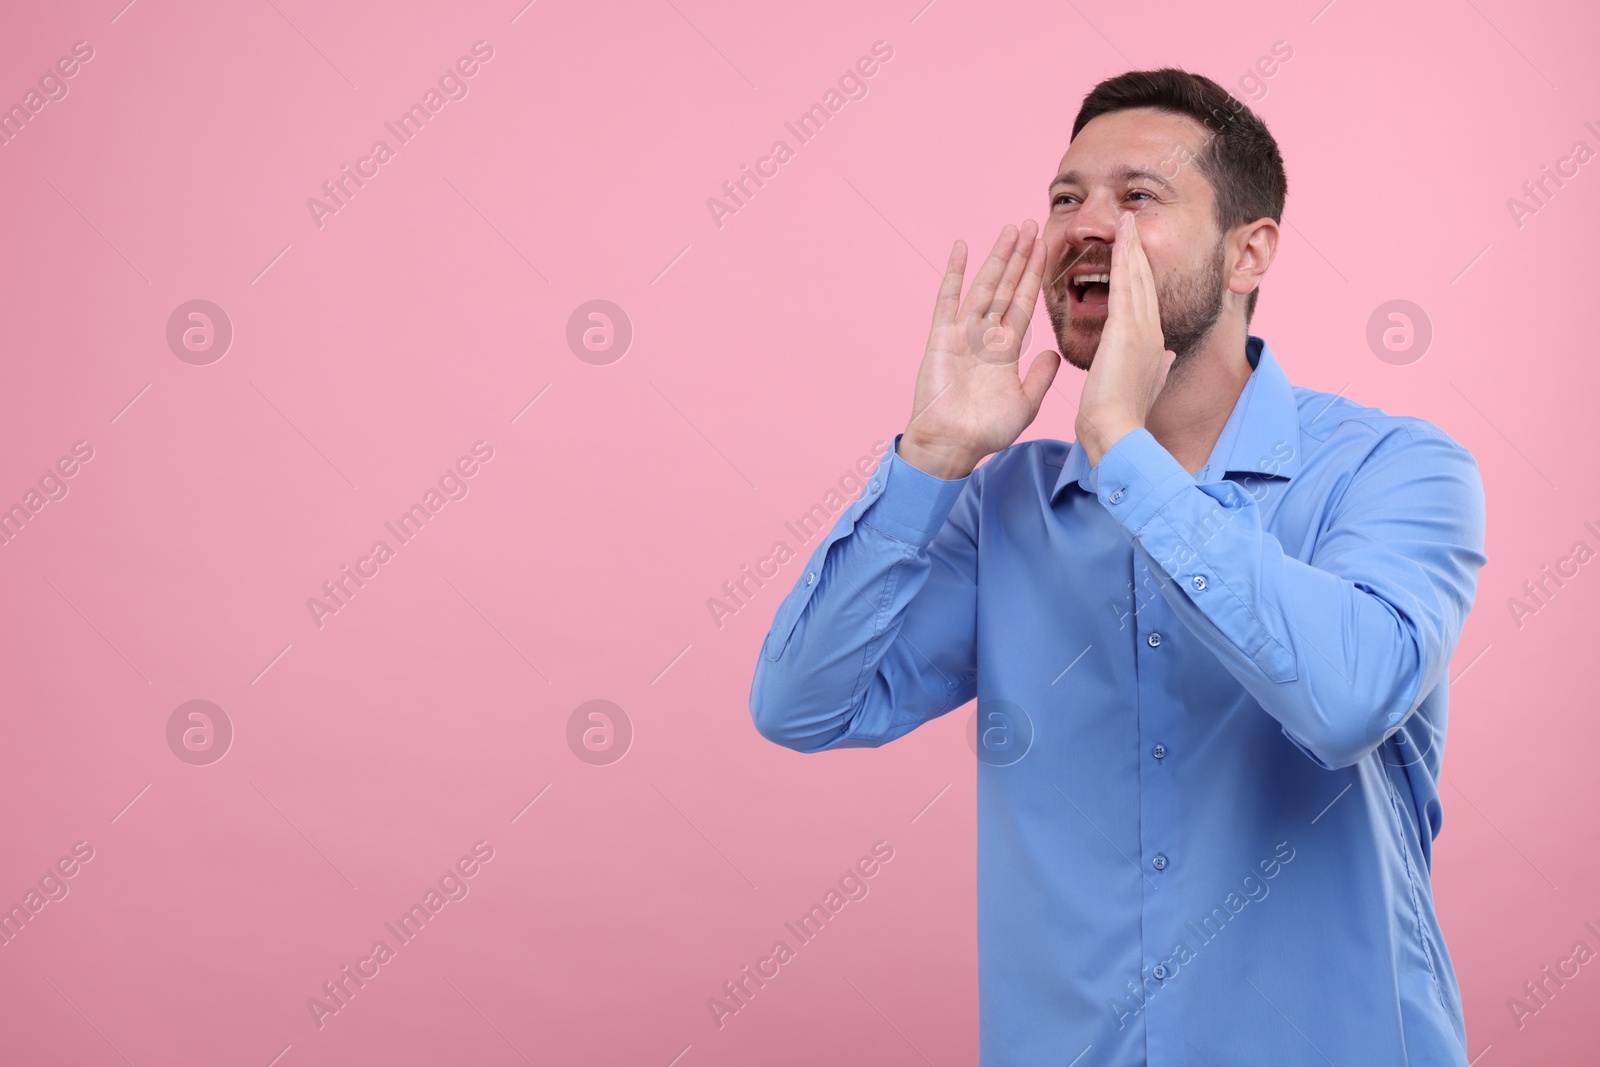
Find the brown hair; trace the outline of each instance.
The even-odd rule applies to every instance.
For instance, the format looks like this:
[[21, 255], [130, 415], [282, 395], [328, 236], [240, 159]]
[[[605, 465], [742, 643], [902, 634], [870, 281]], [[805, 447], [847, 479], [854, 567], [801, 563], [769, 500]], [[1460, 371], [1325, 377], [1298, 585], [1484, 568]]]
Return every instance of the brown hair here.
[[[1126, 109], [1145, 107], [1187, 116], [1204, 125], [1211, 135], [1193, 161], [1213, 189], [1216, 223], [1223, 234], [1234, 226], [1267, 216], [1280, 223], [1288, 186], [1280, 149], [1263, 121], [1233, 95], [1208, 77], [1171, 67], [1148, 71], [1131, 71], [1099, 82], [1085, 98], [1071, 130], [1073, 139], [1092, 118]], [[1251, 320], [1259, 293], [1259, 286], [1247, 297], [1246, 324]]]

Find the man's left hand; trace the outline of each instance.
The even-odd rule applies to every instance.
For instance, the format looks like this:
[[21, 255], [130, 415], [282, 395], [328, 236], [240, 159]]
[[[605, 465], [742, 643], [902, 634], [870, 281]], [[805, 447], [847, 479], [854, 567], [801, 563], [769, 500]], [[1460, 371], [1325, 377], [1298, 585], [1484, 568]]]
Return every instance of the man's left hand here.
[[1105, 452], [1130, 431], [1141, 429], [1166, 380], [1176, 354], [1164, 348], [1154, 276], [1139, 240], [1134, 213], [1125, 211], [1119, 215], [1117, 236], [1113, 242], [1107, 317], [1096, 352], [1084, 384], [1075, 425], [1077, 439], [1084, 448], [1091, 466], [1098, 465]]

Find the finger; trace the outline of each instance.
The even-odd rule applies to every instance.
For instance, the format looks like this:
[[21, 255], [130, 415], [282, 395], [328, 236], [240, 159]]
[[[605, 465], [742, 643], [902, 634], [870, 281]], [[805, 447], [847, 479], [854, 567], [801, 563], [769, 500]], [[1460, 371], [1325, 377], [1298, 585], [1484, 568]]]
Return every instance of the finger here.
[[1107, 316], [1107, 329], [1114, 322], [1123, 322], [1131, 313], [1131, 287], [1129, 283], [1128, 248], [1129, 213], [1119, 214], [1116, 236], [1112, 244], [1112, 251]]
[[937, 295], [932, 324], [936, 327], [942, 324], [954, 324], [958, 312], [967, 252], [965, 244], [962, 240], [956, 239]]
[[1130, 268], [1131, 293], [1135, 314], [1141, 317], [1157, 314], [1157, 297], [1153, 274], [1143, 248], [1138, 232], [1137, 215], [1130, 213], [1128, 223], [1129, 234], [1128, 261]]
[[979, 270], [970, 288], [960, 313], [962, 319], [986, 313], [993, 298], [995, 290], [1017, 238], [1017, 232], [1014, 226], [1007, 224], [1002, 230], [989, 256]]
[[1033, 412], [1037, 413], [1061, 365], [1061, 356], [1052, 350], [1045, 350], [1036, 355], [1022, 383], [1022, 388]]
[[1164, 388], [1170, 372], [1176, 358], [1176, 353], [1170, 350], [1165, 350], [1161, 360], [1157, 367], [1155, 378], [1149, 395], [1152, 405]]
[[1035, 238], [1018, 286], [1002, 321], [1020, 336], [1033, 314], [1043, 282], [1043, 276], [1048, 257], [1045, 241], [1041, 238]]
[[1019, 280], [1027, 263], [1031, 259], [1035, 240], [1035, 225], [1032, 220], [1025, 220], [989, 307], [984, 312], [985, 316], [991, 316], [997, 313], [1004, 315], [1011, 303]]
[[1136, 218], [1132, 222], [1135, 238], [1129, 249], [1138, 260], [1139, 272], [1142, 282], [1140, 286], [1144, 308], [1141, 314], [1142, 319], [1149, 324], [1149, 328], [1155, 338], [1159, 339], [1163, 337], [1160, 306], [1159, 292], [1153, 270], [1137, 235], [1137, 223]]

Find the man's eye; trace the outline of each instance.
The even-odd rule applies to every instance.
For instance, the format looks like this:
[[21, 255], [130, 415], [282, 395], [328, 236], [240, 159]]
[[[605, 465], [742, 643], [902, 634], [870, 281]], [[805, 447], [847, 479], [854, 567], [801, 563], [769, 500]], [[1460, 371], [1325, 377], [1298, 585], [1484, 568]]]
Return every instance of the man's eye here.
[[[1073, 194], [1062, 193], [1056, 195], [1052, 202], [1053, 206], [1062, 204], [1065, 201], [1077, 199]], [[1142, 197], [1149, 199], [1155, 199], [1154, 195], [1144, 190], [1134, 190], [1127, 193], [1127, 198]]]

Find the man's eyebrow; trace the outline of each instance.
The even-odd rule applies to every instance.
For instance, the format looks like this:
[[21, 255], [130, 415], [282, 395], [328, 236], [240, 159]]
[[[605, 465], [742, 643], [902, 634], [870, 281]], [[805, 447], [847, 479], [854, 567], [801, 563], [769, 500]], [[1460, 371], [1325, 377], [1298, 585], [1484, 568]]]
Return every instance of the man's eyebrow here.
[[[1126, 182], [1138, 180], [1152, 182], [1171, 192], [1175, 192], [1173, 186], [1157, 172], [1142, 168], [1125, 165], [1112, 171], [1113, 181]], [[1067, 171], [1055, 178], [1048, 188], [1052, 190], [1062, 184], [1084, 185], [1083, 177], [1076, 171]]]

